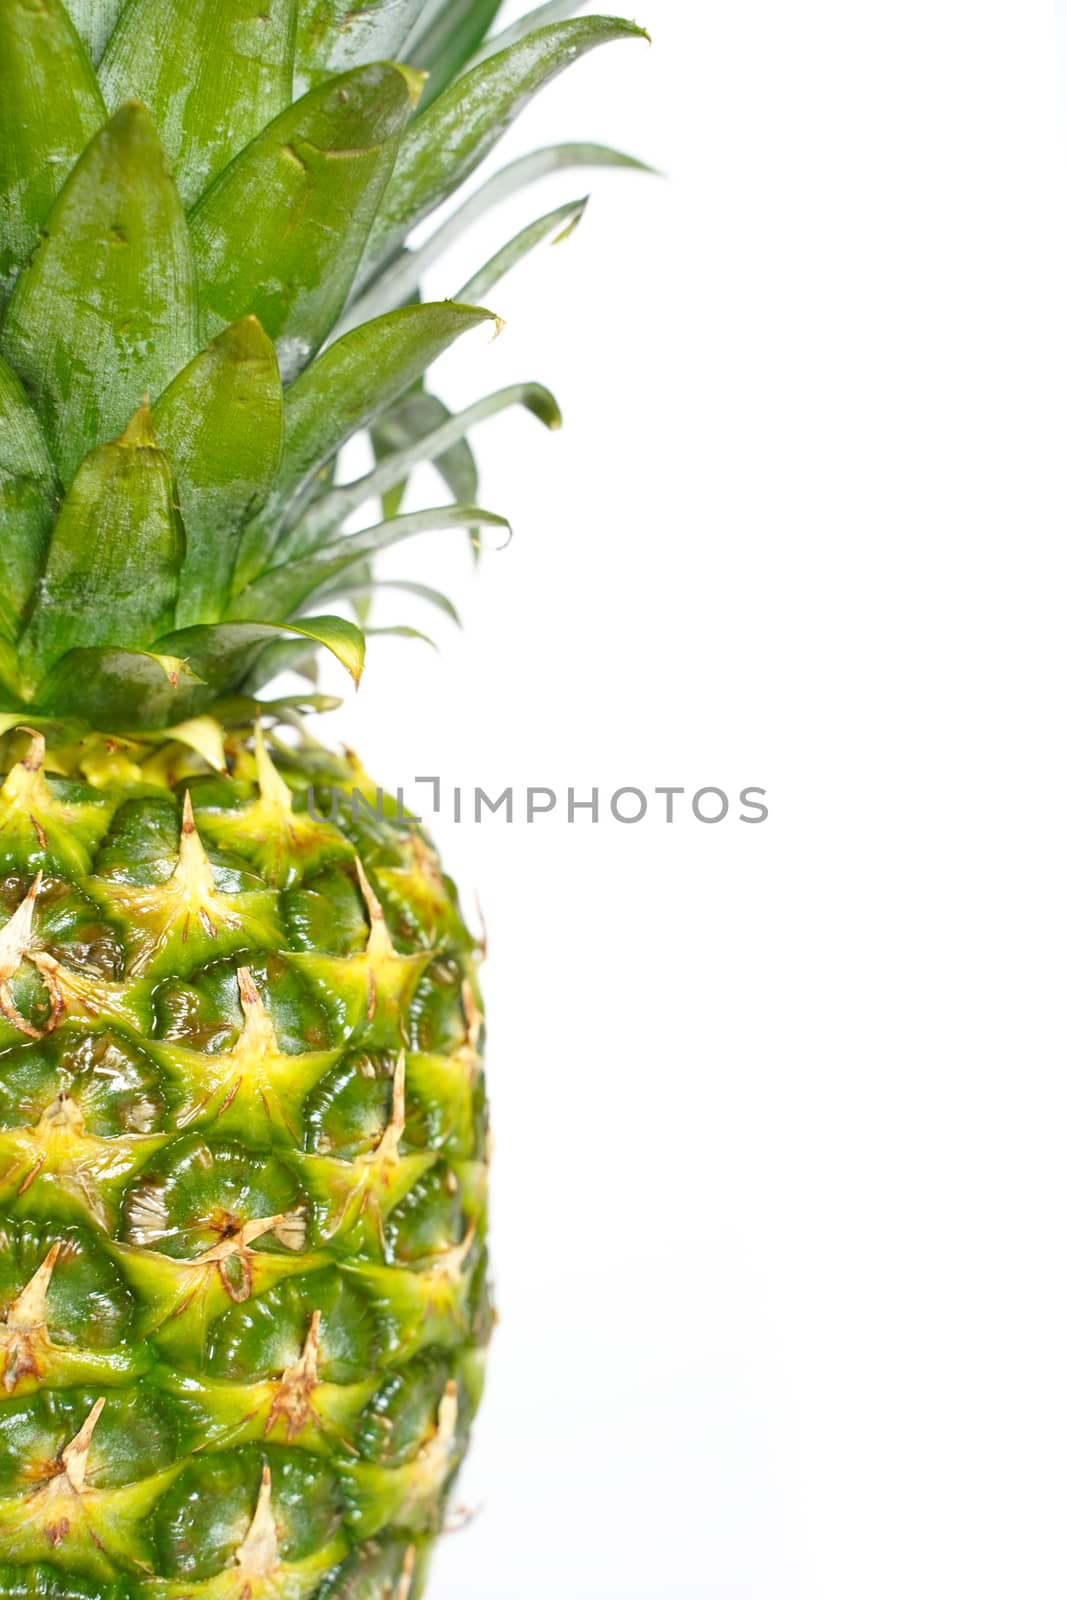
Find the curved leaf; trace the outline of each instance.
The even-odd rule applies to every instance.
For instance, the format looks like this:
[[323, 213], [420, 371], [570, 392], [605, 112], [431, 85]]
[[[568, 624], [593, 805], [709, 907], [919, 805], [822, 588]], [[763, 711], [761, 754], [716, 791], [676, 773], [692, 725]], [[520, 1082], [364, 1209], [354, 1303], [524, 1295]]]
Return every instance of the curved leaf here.
[[448, 0], [445, 5], [430, 9], [428, 25], [414, 31], [408, 46], [407, 57], [412, 64], [430, 73], [424, 101], [428, 107], [464, 68], [484, 41], [502, 7], [502, 0]]
[[418, 288], [429, 268], [480, 218], [519, 191], [556, 172], [579, 167], [614, 167], [650, 173], [654, 170], [641, 161], [609, 147], [588, 143], [571, 143], [547, 147], [522, 156], [496, 173], [469, 196], [419, 248], [407, 252], [366, 287], [357, 287], [338, 329], [344, 330], [407, 301]]
[[391, 580], [373, 579], [368, 578], [365, 584], [357, 583], [345, 592], [353, 596], [364, 594], [372, 597], [386, 590], [413, 595], [440, 611], [458, 627], [462, 626], [461, 619], [453, 603], [448, 596], [435, 588], [410, 580]]
[[342, 618], [325, 616], [301, 619], [299, 623], [284, 621], [237, 620], [185, 629], [157, 642], [155, 649], [182, 658], [193, 672], [206, 683], [218, 688], [239, 681], [261, 646], [282, 637], [294, 635], [325, 647], [342, 663], [357, 685], [362, 674], [365, 650], [363, 633], [355, 624]]
[[185, 539], [174, 501], [174, 484], [169, 464], [155, 437], [146, 405], [137, 412], [121, 437], [94, 450], [84, 461], [61, 508], [52, 534], [44, 575], [20, 652], [31, 681], [72, 649], [106, 645], [135, 651], [150, 644], [159, 631], [172, 626]]
[[146, 109], [133, 102], [120, 109], [89, 145], [49, 214], [45, 239], [19, 281], [0, 332], [0, 351], [22, 380], [38, 416], [63, 483], [68, 485], [87, 450], [118, 433], [145, 393], [158, 394], [196, 352], [195, 273], [184, 213]]
[[59, 0], [40, 0], [29, 6], [22, 0], [0, 0], [0, 310], [8, 297], [17, 271], [28, 261], [39, 241], [40, 231], [71, 168], [105, 118], [105, 108], [85, 49]]
[[[308, 641], [295, 639], [279, 639], [262, 647], [241, 682], [242, 695], [256, 695], [260, 689], [272, 683], [284, 674], [293, 674], [304, 678], [314, 686], [319, 682], [320, 655]], [[249, 716], [254, 719], [258, 712], [257, 702], [253, 701], [249, 703]], [[305, 703], [323, 697], [308, 693], [304, 698]]]
[[326, 76], [373, 62], [397, 59], [426, 0], [372, 0], [353, 6], [350, 0], [300, 0], [294, 84], [296, 94], [301, 94]]
[[328, 582], [366, 561], [368, 555], [423, 532], [459, 528], [511, 528], [506, 519], [473, 506], [452, 505], [401, 516], [326, 545], [302, 560], [284, 564], [266, 573], [240, 595], [231, 608], [233, 616], [251, 620], [298, 608]]
[[402, 131], [411, 115], [414, 80], [407, 70], [377, 63], [324, 83], [283, 114], [217, 179], [192, 214], [191, 231], [200, 277], [201, 325], [205, 338], [244, 314], [254, 312], [277, 343], [284, 377], [296, 376], [336, 321], [394, 163]]
[[94, 64], [100, 61], [125, 0], [66, 0], [66, 9], [85, 45], [91, 60]]
[[434, 639], [422, 631], [410, 625], [389, 625], [391, 626], [367, 628], [367, 637], [396, 637], [425, 643], [436, 652], [440, 649]]
[[56, 516], [58, 488], [52, 463], [33, 411], [18, 380], [4, 362], [0, 361], [0, 584], [0, 631], [12, 640], [22, 624], [45, 560], [49, 531]]
[[545, 215], [522, 230], [489, 261], [459, 292], [459, 299], [480, 298], [486, 294], [516, 265], [545, 239], [554, 235], [553, 243], [560, 243], [570, 236], [581, 220], [588, 203], [588, 197], [568, 203]]
[[224, 613], [241, 530], [254, 509], [265, 501], [281, 460], [284, 428], [282, 387], [273, 345], [255, 317], [247, 317], [222, 333], [185, 368], [167, 389], [155, 409], [155, 427], [174, 470], [187, 541], [176, 619], [178, 626], [217, 620]]
[[181, 658], [149, 652], [100, 647], [75, 649], [60, 659], [43, 681], [34, 699], [37, 707], [69, 717], [85, 717], [95, 726], [119, 732], [145, 727], [163, 727], [184, 713], [183, 708], [191, 703], [202, 683]]
[[297, 0], [127, 0], [101, 62], [99, 77], [104, 95], [111, 109], [134, 95], [150, 109], [185, 205], [191, 205], [215, 176], [290, 104]]
[[416, 223], [466, 180], [538, 91], [588, 51], [615, 39], [648, 37], [636, 24], [613, 18], [591, 17], [565, 22], [536, 31], [464, 75], [411, 128], [404, 140], [368, 245], [368, 255], [372, 262], [383, 258]]
[[[371, 430], [376, 460], [380, 461], [428, 436], [451, 420], [452, 412], [436, 397], [422, 390], [414, 390], [383, 415]], [[456, 502], [474, 503], [478, 490], [478, 469], [470, 444], [464, 437], [441, 452], [433, 464]], [[383, 497], [383, 516], [393, 516], [400, 512], [405, 485], [404, 481], [388, 489]]]
[[493, 317], [487, 310], [444, 302], [408, 307], [359, 328], [328, 348], [289, 390], [286, 397], [286, 445], [279, 474], [267, 508], [246, 531], [239, 558], [237, 580], [240, 589], [261, 573], [275, 541], [280, 518], [304, 483], [324, 464], [355, 431], [371, 423], [385, 408], [407, 391], [433, 361], [462, 334]]
[[317, 500], [291, 532], [279, 542], [276, 557], [289, 559], [302, 555], [336, 534], [347, 519], [372, 499], [382, 498], [421, 461], [436, 460], [478, 424], [514, 405], [522, 405], [550, 429], [559, 429], [562, 421], [557, 403], [549, 391], [538, 384], [529, 383], [511, 386], [492, 394], [453, 417], [431, 433], [385, 459], [361, 479], [336, 488]]
[[468, 69], [472, 68], [528, 36], [531, 32], [554, 23], [565, 20], [581, 9], [584, 0], [548, 0], [543, 4], [527, 13], [496, 35], [489, 37], [470, 59]]

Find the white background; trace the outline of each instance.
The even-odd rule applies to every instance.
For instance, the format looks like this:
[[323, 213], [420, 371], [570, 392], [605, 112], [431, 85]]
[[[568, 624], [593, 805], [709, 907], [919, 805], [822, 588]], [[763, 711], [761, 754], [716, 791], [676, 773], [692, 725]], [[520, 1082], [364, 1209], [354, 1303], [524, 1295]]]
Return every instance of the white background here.
[[[483, 504], [513, 515], [516, 539], [472, 580], [459, 535], [439, 535], [395, 557], [392, 570], [443, 583], [463, 605], [465, 633], [402, 608], [441, 636], [442, 654], [388, 640], [374, 645], [359, 703], [335, 725], [389, 785], [426, 772], [463, 787], [765, 786], [769, 823], [438, 824], [448, 862], [485, 910], [496, 1145], [494, 1247], [501, 1325], [463, 1499], [481, 1513], [442, 1549], [431, 1588], [436, 1600], [1060, 1600], [1067, 1590], [1067, 1093], [1063, 1074], [1065, 443], [1067, 253], [1054, 6], [1034, 0], [648, 0], [655, 47], [621, 43], [580, 64], [527, 114], [504, 154], [563, 137], [596, 137], [646, 155], [668, 178], [573, 174], [541, 190], [542, 209], [593, 188], [594, 204], [573, 240], [540, 253], [491, 297], [509, 326], [495, 344], [475, 334], [442, 368], [437, 387], [456, 405], [515, 378], [540, 377], [558, 389], [568, 424], [557, 439], [517, 415], [482, 431]], [[440, 269], [431, 287], [447, 295], [531, 213], [529, 195]]]

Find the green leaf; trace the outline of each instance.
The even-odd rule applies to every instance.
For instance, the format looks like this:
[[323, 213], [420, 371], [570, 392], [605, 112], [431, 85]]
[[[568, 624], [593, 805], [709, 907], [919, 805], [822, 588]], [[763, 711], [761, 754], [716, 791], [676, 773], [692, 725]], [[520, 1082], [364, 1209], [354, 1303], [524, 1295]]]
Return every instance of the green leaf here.
[[302, 618], [299, 624], [286, 621], [231, 621], [181, 630], [159, 641], [155, 648], [185, 660], [192, 671], [207, 684], [220, 687], [240, 681], [261, 646], [279, 638], [294, 635], [325, 647], [340, 661], [358, 686], [364, 663], [364, 635], [355, 624], [342, 618], [325, 616], [313, 618]]
[[[422, 390], [413, 390], [381, 417], [372, 430], [372, 441], [376, 459], [381, 460], [424, 439], [451, 420], [452, 414], [442, 401]], [[433, 464], [456, 501], [474, 502], [478, 490], [478, 470], [471, 447], [465, 437], [443, 450]], [[383, 514], [388, 517], [398, 514], [403, 497], [405, 481], [388, 489], [383, 497]]]
[[21, 681], [16, 650], [11, 641], [0, 637], [0, 709], [15, 711], [15, 716], [9, 720], [0, 715], [0, 732], [6, 733], [12, 725], [16, 725], [21, 722], [25, 713], [25, 708], [21, 693]]
[[104, 104], [85, 50], [60, 0], [0, 0], [0, 310], [6, 302], [18, 270], [27, 262], [39, 242], [40, 231], [71, 168], [105, 118]]
[[502, 7], [502, 0], [449, 0], [446, 5], [430, 9], [431, 15], [428, 25], [414, 31], [405, 56], [414, 65], [430, 73], [424, 104], [429, 105], [465, 67], [484, 41]]
[[560, 243], [570, 236], [581, 220], [588, 203], [588, 197], [567, 203], [547, 214], [525, 228], [495, 255], [459, 292], [459, 299], [479, 299], [490, 292], [502, 278], [540, 243], [553, 234], [553, 243]]
[[417, 120], [403, 140], [394, 171], [368, 245], [368, 257], [374, 262], [387, 255], [410, 229], [466, 180], [538, 91], [589, 50], [616, 39], [648, 36], [633, 23], [605, 17], [580, 18], [538, 30], [464, 75]]
[[119, 732], [145, 727], [164, 728], [205, 696], [202, 682], [181, 658], [149, 652], [100, 647], [74, 649], [61, 659], [42, 682], [35, 697], [35, 705], [43, 711], [54, 711], [66, 717], [85, 717], [93, 726]]
[[423, 511], [391, 519], [374, 527], [327, 544], [303, 560], [284, 564], [266, 573], [247, 589], [232, 606], [231, 614], [242, 619], [253, 620], [298, 608], [326, 584], [365, 562], [369, 554], [424, 532], [460, 528], [511, 528], [505, 518], [470, 505], [452, 505]]
[[16, 376], [0, 361], [0, 584], [0, 632], [13, 639], [24, 621], [46, 555], [49, 531], [56, 516], [58, 488], [53, 467], [35, 415]]
[[168, 728], [205, 710], [218, 710], [220, 693], [239, 688], [278, 643], [296, 636], [312, 645], [324, 645], [339, 659], [358, 685], [363, 666], [365, 645], [362, 632], [351, 622], [330, 616], [302, 620], [300, 624], [265, 622], [204, 625], [176, 632], [154, 644], [151, 651], [104, 649], [74, 649], [56, 665], [42, 684], [35, 702], [40, 709], [60, 711], [65, 717], [83, 715], [97, 726], [126, 732]]
[[361, 327], [331, 346], [290, 390], [287, 397], [287, 438], [283, 478], [296, 485], [328, 458], [353, 431], [367, 424], [416, 380], [459, 336], [494, 318], [486, 309], [445, 301], [406, 308]]
[[365, 594], [372, 597], [386, 590], [410, 594], [424, 601], [443, 613], [458, 627], [462, 626], [460, 617], [453, 603], [447, 595], [432, 587], [410, 580], [387, 580], [368, 578], [365, 583], [356, 583], [347, 592], [354, 596]]
[[[255, 695], [261, 687], [272, 683], [284, 674], [289, 673], [304, 677], [310, 684], [317, 685], [319, 677], [320, 655], [306, 640], [280, 639], [261, 648], [248, 672], [243, 678], [241, 687], [244, 694]], [[318, 697], [309, 694], [304, 697], [306, 702]], [[254, 709], [251, 713], [253, 719], [256, 714]]]
[[64, 485], [68, 485], [87, 450], [118, 433], [145, 393], [158, 394], [196, 352], [195, 271], [182, 207], [146, 109], [133, 102], [120, 109], [89, 145], [49, 215], [45, 240], [19, 280], [0, 333], [0, 351], [21, 378], [38, 416]]
[[190, 207], [216, 175], [289, 105], [291, 96], [297, 0], [127, 0], [100, 66], [100, 85], [110, 108], [135, 95], [150, 109], [184, 203]]
[[529, 153], [501, 169], [474, 191], [418, 249], [406, 252], [367, 286], [358, 285], [339, 327], [340, 331], [383, 313], [410, 299], [428, 271], [475, 222], [514, 194], [557, 171], [582, 167], [614, 167], [649, 173], [654, 170], [637, 159], [605, 146], [585, 142], [552, 146]]
[[300, 0], [294, 81], [296, 93], [301, 94], [327, 76], [373, 62], [398, 58], [415, 20], [425, 5], [425, 0], [371, 0], [367, 3], [353, 6], [350, 0]]
[[84, 461], [61, 508], [52, 534], [45, 571], [20, 653], [32, 681], [71, 649], [105, 645], [134, 651], [151, 644], [157, 633], [173, 625], [184, 541], [170, 466], [156, 439], [146, 404], [136, 413], [121, 437], [94, 450]]
[[328, 348], [289, 390], [286, 397], [286, 442], [282, 465], [268, 507], [247, 530], [239, 558], [237, 579], [239, 589], [263, 570], [276, 536], [278, 521], [300, 489], [355, 431], [370, 424], [386, 407], [408, 390], [433, 361], [462, 334], [493, 318], [487, 310], [444, 302], [408, 307], [359, 328]]
[[282, 115], [222, 174], [193, 212], [191, 230], [200, 275], [202, 332], [206, 338], [242, 315], [254, 312], [278, 344], [283, 377], [295, 377], [332, 327], [340, 311], [393, 165], [417, 84], [406, 70], [378, 63], [324, 83]]
[[99, 62], [122, 9], [124, 0], [66, 0], [66, 8], [77, 30], [84, 42], [93, 63]]
[[436, 652], [439, 648], [433, 638], [410, 625], [393, 625], [384, 627], [373, 627], [366, 630], [367, 637], [395, 637], [425, 643]]
[[284, 426], [282, 387], [273, 345], [255, 317], [246, 317], [222, 333], [185, 368], [167, 389], [155, 409], [155, 428], [174, 470], [188, 547], [181, 577], [177, 625], [216, 621], [225, 611], [241, 530], [254, 510], [265, 501], [281, 460]]
[[523, 15], [510, 26], [488, 39], [470, 59], [467, 65], [471, 68], [525, 38], [532, 32], [570, 17], [583, 6], [584, 0], [548, 0], [548, 2]]
[[474, 427], [514, 405], [522, 405], [551, 430], [559, 429], [562, 421], [557, 403], [551, 393], [540, 385], [530, 383], [511, 386], [486, 397], [449, 420], [429, 434], [387, 457], [365, 476], [348, 485], [339, 486], [317, 500], [291, 532], [279, 542], [276, 557], [292, 560], [337, 534], [347, 519], [373, 499], [382, 498], [421, 461], [438, 459]]

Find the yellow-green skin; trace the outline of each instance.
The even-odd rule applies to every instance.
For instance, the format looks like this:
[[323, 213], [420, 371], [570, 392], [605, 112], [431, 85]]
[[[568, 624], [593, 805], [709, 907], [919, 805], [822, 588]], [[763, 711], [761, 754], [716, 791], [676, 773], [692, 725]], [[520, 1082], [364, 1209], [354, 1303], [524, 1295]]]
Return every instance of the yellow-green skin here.
[[[485, 1256], [487, 1139], [475, 946], [424, 834], [392, 807], [346, 800], [367, 787], [361, 772], [310, 752], [283, 762], [258, 733], [228, 734], [203, 719], [177, 739], [50, 741], [12, 732], [0, 751], [0, 1293], [0, 1595], [96, 1600], [406, 1600], [417, 1595], [479, 1396], [489, 1317]], [[335, 822], [325, 788], [308, 815], [308, 779], [344, 794]]]

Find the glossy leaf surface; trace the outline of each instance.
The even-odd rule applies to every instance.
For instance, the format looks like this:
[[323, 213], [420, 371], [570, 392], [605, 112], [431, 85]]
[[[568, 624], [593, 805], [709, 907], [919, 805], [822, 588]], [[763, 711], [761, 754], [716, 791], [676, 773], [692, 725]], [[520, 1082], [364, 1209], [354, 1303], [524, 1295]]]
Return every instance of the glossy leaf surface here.
[[0, 579], [0, 633], [13, 639], [25, 616], [44, 562], [50, 529], [56, 513], [58, 487], [49, 454], [35, 416], [15, 375], [0, 361]]
[[213, 340], [168, 387], [155, 410], [155, 427], [175, 473], [187, 543], [186, 559], [182, 570], [177, 625], [218, 619], [225, 608], [241, 530], [253, 511], [266, 499], [281, 459], [284, 428], [282, 388], [274, 348], [256, 318], [246, 317]]
[[21, 379], [35, 408], [64, 485], [70, 483], [85, 452], [122, 429], [145, 393], [156, 396], [196, 352], [195, 273], [184, 213], [147, 111], [135, 103], [122, 107], [89, 145], [48, 217], [46, 238], [19, 281], [0, 332], [0, 351]]
[[141, 99], [150, 109], [185, 205], [193, 203], [211, 180], [290, 104], [297, 0], [127, 0], [100, 65], [100, 84], [111, 109], [132, 96]]
[[105, 119], [104, 105], [87, 54], [60, 0], [0, 0], [0, 310], [8, 297], [16, 271], [29, 260], [58, 192], [81, 152]]
[[51, 538], [43, 580], [22, 651], [33, 678], [72, 648], [106, 645], [136, 648], [147, 645], [173, 623], [184, 543], [170, 466], [154, 434], [147, 408], [140, 409], [119, 438], [94, 450], [83, 463], [61, 508]]
[[347, 71], [370, 62], [398, 59], [415, 22], [425, 5], [425, 0], [372, 0], [368, 3], [353, 5], [350, 0], [300, 0], [297, 41], [295, 79], [297, 92], [301, 94], [328, 74]]
[[460, 528], [510, 528], [505, 518], [470, 505], [456, 505], [427, 510], [393, 518], [375, 527], [327, 544], [301, 561], [289, 562], [266, 574], [244, 592], [234, 614], [251, 618], [275, 614], [281, 610], [304, 603], [325, 584], [364, 562], [368, 554], [424, 532]]
[[494, 146], [538, 91], [590, 50], [617, 39], [648, 37], [635, 24], [607, 17], [589, 17], [538, 30], [464, 75], [417, 120], [401, 145], [396, 167], [371, 237], [369, 256], [378, 260], [427, 213], [458, 188]]
[[193, 212], [191, 228], [200, 277], [201, 327], [205, 338], [246, 313], [255, 313], [278, 346], [284, 377], [295, 377], [330, 330], [343, 305], [378, 204], [392, 170], [400, 137], [412, 110], [413, 79], [397, 68], [379, 63], [325, 83], [279, 117], [220, 177]]

